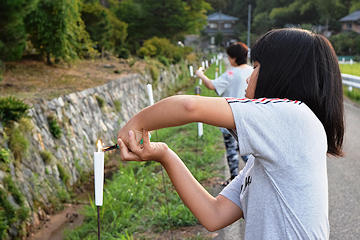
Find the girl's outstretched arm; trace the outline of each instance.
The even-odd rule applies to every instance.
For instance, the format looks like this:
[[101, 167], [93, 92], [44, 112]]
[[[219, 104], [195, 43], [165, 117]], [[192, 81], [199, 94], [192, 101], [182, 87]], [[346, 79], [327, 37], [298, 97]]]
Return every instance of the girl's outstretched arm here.
[[239, 207], [228, 199], [220, 195], [215, 198], [207, 192], [204, 188], [192, 175], [188, 169], [178, 156], [164, 143], [151, 143], [147, 131], [143, 131], [142, 135], [143, 139], [143, 145], [139, 146], [136, 141], [133, 131], [129, 131], [129, 148], [125, 145], [121, 139], [118, 139], [121, 155], [121, 159], [125, 161], [157, 161], [161, 163], [167, 172], [176, 190], [184, 203], [205, 228], [210, 231], [215, 231], [229, 225], [239, 219], [243, 217], [243, 212]]
[[231, 109], [225, 98], [216, 97], [206, 97], [187, 95], [178, 95], [169, 97], [162, 100], [153, 105], [142, 110], [128, 121], [128, 123], [118, 132], [118, 138], [122, 139], [127, 146], [128, 144], [128, 134], [129, 130], [133, 130], [135, 133], [137, 142], [140, 141], [143, 129], [149, 131], [162, 128], [178, 126], [193, 122], [201, 122], [215, 126], [235, 129], [235, 124]]
[[202, 70], [196, 70], [195, 73], [195, 75], [199, 77], [201, 79], [202, 79], [203, 82], [206, 87], [211, 90], [215, 90], [215, 88], [210, 79], [206, 76]]

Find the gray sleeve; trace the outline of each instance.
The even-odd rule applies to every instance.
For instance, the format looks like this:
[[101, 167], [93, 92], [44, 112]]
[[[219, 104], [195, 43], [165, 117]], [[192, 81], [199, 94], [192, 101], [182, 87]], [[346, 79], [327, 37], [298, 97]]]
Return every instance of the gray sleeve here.
[[229, 185], [224, 188], [219, 194], [225, 197], [234, 203], [243, 210], [240, 200], [241, 186], [243, 183], [244, 185], [244, 180], [248, 172], [252, 166], [254, 162], [254, 157], [250, 156], [247, 162], [245, 167], [240, 171], [237, 177], [231, 181]]
[[229, 76], [226, 71], [225, 73], [224, 73], [214, 80], [212, 80], [212, 83], [215, 88], [216, 91], [219, 96], [223, 96], [222, 95], [226, 90], [228, 87], [230, 79], [228, 79]]

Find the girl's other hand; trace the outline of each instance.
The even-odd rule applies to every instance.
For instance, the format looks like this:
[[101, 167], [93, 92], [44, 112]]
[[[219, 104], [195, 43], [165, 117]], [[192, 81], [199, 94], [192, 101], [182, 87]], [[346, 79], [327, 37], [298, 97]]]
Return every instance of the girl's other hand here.
[[166, 154], [169, 150], [168, 146], [164, 143], [158, 142], [150, 142], [148, 131], [143, 130], [142, 136], [143, 140], [143, 144], [139, 145], [136, 140], [134, 132], [130, 129], [128, 140], [128, 148], [120, 137], [118, 140], [120, 151], [120, 156], [123, 161], [153, 161], [162, 162], [165, 158]]

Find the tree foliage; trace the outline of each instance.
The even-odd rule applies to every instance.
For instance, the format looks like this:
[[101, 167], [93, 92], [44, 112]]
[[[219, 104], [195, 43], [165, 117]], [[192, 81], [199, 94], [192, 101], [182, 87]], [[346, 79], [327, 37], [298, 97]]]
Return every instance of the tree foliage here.
[[89, 34], [85, 30], [85, 26], [80, 14], [80, 8], [81, 4], [79, 0], [59, 0], [55, 1], [49, 0], [40, 0], [36, 9], [27, 16], [28, 30], [30, 34], [31, 40], [40, 53], [46, 55], [49, 63], [51, 55], [56, 61], [61, 59], [66, 62], [70, 62], [83, 56], [84, 52], [92, 50]]
[[178, 62], [182, 59], [180, 58], [185, 58], [191, 51], [192, 53], [192, 48], [188, 47], [183, 47], [177, 46], [173, 44], [166, 38], [151, 37], [153, 38], [146, 40], [141, 48], [137, 51], [137, 55], [142, 58], [146, 57], [144, 56], [151, 57], [157, 57], [160, 61], [164, 63], [164, 65], [167, 65], [165, 58], [170, 61], [174, 63]]
[[85, 2], [82, 7], [81, 15], [85, 23], [87, 32], [90, 34], [91, 39], [97, 43], [100, 50], [103, 46], [107, 50], [114, 50], [119, 53], [125, 42], [127, 35], [127, 23], [120, 21], [113, 12], [103, 6], [98, 2]]
[[17, 60], [21, 58], [26, 46], [26, 34], [24, 22], [24, 17], [31, 11], [36, 7], [38, 0], [2, 0], [0, 4], [0, 59], [7, 61]]
[[211, 6], [203, 0], [189, 0], [185, 1], [177, 0], [125, 0], [120, 2], [113, 1], [110, 5], [110, 10], [112, 10], [121, 21], [128, 23], [128, 42], [132, 44], [136, 50], [140, 47], [141, 42], [154, 36], [161, 38], [167, 38], [174, 42], [183, 39], [185, 34], [190, 32], [194, 32], [206, 24], [206, 12]]

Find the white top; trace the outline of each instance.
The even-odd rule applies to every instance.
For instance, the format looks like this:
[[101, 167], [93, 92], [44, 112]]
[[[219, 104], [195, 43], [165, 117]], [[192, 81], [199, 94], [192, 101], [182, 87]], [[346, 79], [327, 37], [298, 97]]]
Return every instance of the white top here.
[[244, 65], [241, 67], [233, 67], [232, 69], [228, 70], [219, 77], [214, 80], [212, 80], [212, 83], [215, 88], [216, 93], [220, 96], [225, 97], [232, 97], [241, 98], [245, 97], [245, 90], [247, 86], [246, 80], [251, 74], [253, 70], [252, 66]]
[[239, 174], [220, 194], [231, 200], [242, 209], [246, 224], [245, 239], [329, 239], [328, 202], [328, 185], [326, 159], [327, 149], [327, 138], [323, 126], [314, 113], [303, 102], [280, 99], [240, 99], [228, 98], [232, 110], [236, 126], [236, 131], [230, 130], [239, 144], [240, 155], [252, 154], [245, 167]]

